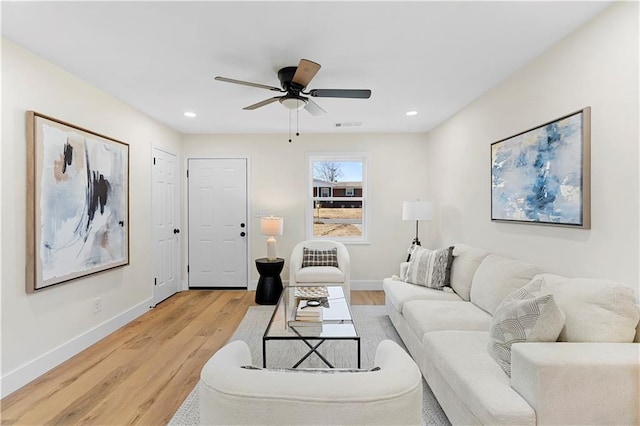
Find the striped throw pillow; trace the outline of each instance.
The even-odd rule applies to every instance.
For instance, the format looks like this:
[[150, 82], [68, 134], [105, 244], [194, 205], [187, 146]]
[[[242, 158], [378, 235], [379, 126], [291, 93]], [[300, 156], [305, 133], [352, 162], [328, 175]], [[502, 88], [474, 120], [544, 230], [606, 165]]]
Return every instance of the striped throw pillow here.
[[450, 285], [450, 274], [453, 257], [452, 253], [453, 247], [444, 248], [431, 251], [420, 246], [416, 246], [413, 250], [405, 281], [414, 284], [425, 286], [430, 288], [439, 289]]
[[542, 288], [543, 278], [531, 282], [524, 287], [513, 292], [505, 297], [493, 316], [490, 332], [490, 339], [488, 347], [489, 353], [510, 378], [511, 374], [511, 347], [514, 343], [525, 342], [552, 342], [556, 341], [562, 330], [565, 323], [565, 315], [555, 302], [552, 294], [547, 290]]
[[308, 267], [319, 266], [323, 266], [338, 267], [337, 252], [337, 248], [333, 248], [328, 250], [310, 249], [303, 246], [303, 255], [302, 268]]

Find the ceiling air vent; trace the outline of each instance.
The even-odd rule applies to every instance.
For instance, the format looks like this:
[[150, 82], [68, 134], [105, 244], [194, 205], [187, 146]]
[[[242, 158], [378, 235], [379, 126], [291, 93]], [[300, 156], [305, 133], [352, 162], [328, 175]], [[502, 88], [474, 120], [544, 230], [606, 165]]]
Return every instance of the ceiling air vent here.
[[363, 122], [339, 122], [334, 124], [336, 128], [347, 127], [361, 127], [363, 124]]

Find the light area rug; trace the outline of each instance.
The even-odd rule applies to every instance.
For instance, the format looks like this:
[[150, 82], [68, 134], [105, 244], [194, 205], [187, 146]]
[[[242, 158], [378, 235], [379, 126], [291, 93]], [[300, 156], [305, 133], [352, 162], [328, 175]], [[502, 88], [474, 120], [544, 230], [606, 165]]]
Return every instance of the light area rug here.
[[[405, 347], [387, 315], [383, 306], [363, 305], [355, 305], [351, 307], [356, 327], [361, 338], [361, 368], [373, 368], [376, 348], [381, 340], [390, 339]], [[250, 346], [253, 364], [262, 367], [262, 337], [273, 310], [273, 306], [250, 307], [230, 341], [243, 340]], [[302, 342], [292, 341], [268, 341], [267, 346], [267, 355], [268, 367], [290, 367], [308, 351]], [[327, 341], [321, 345], [319, 351], [337, 367], [355, 367], [357, 363], [357, 347], [354, 341], [345, 340], [343, 341]], [[170, 421], [168, 425], [199, 425], [199, 402], [198, 385], [196, 385]], [[423, 425], [450, 425], [448, 419], [432, 393], [427, 383], [423, 379]], [[311, 355], [300, 367], [325, 367], [316, 355]]]

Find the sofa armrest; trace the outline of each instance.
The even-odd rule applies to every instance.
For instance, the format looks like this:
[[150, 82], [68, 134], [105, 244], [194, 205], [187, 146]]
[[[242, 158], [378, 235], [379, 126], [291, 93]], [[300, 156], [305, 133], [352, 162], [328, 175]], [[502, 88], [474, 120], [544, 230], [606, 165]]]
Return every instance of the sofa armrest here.
[[536, 410], [537, 424], [640, 424], [640, 344], [632, 343], [555, 343], [520, 343], [512, 345], [511, 378], [511, 386]]

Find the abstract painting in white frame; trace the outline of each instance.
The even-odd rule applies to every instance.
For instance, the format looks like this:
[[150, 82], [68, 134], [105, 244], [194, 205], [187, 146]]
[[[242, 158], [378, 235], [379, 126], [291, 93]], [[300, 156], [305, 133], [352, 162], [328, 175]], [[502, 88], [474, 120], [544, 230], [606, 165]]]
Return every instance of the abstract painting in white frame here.
[[32, 111], [27, 111], [27, 271], [26, 278], [27, 292], [33, 292], [85, 276], [129, 264], [129, 145], [125, 143]]
[[590, 229], [590, 106], [521, 133], [491, 144], [491, 220], [498, 222], [511, 222], [562, 226], [586, 229]]

